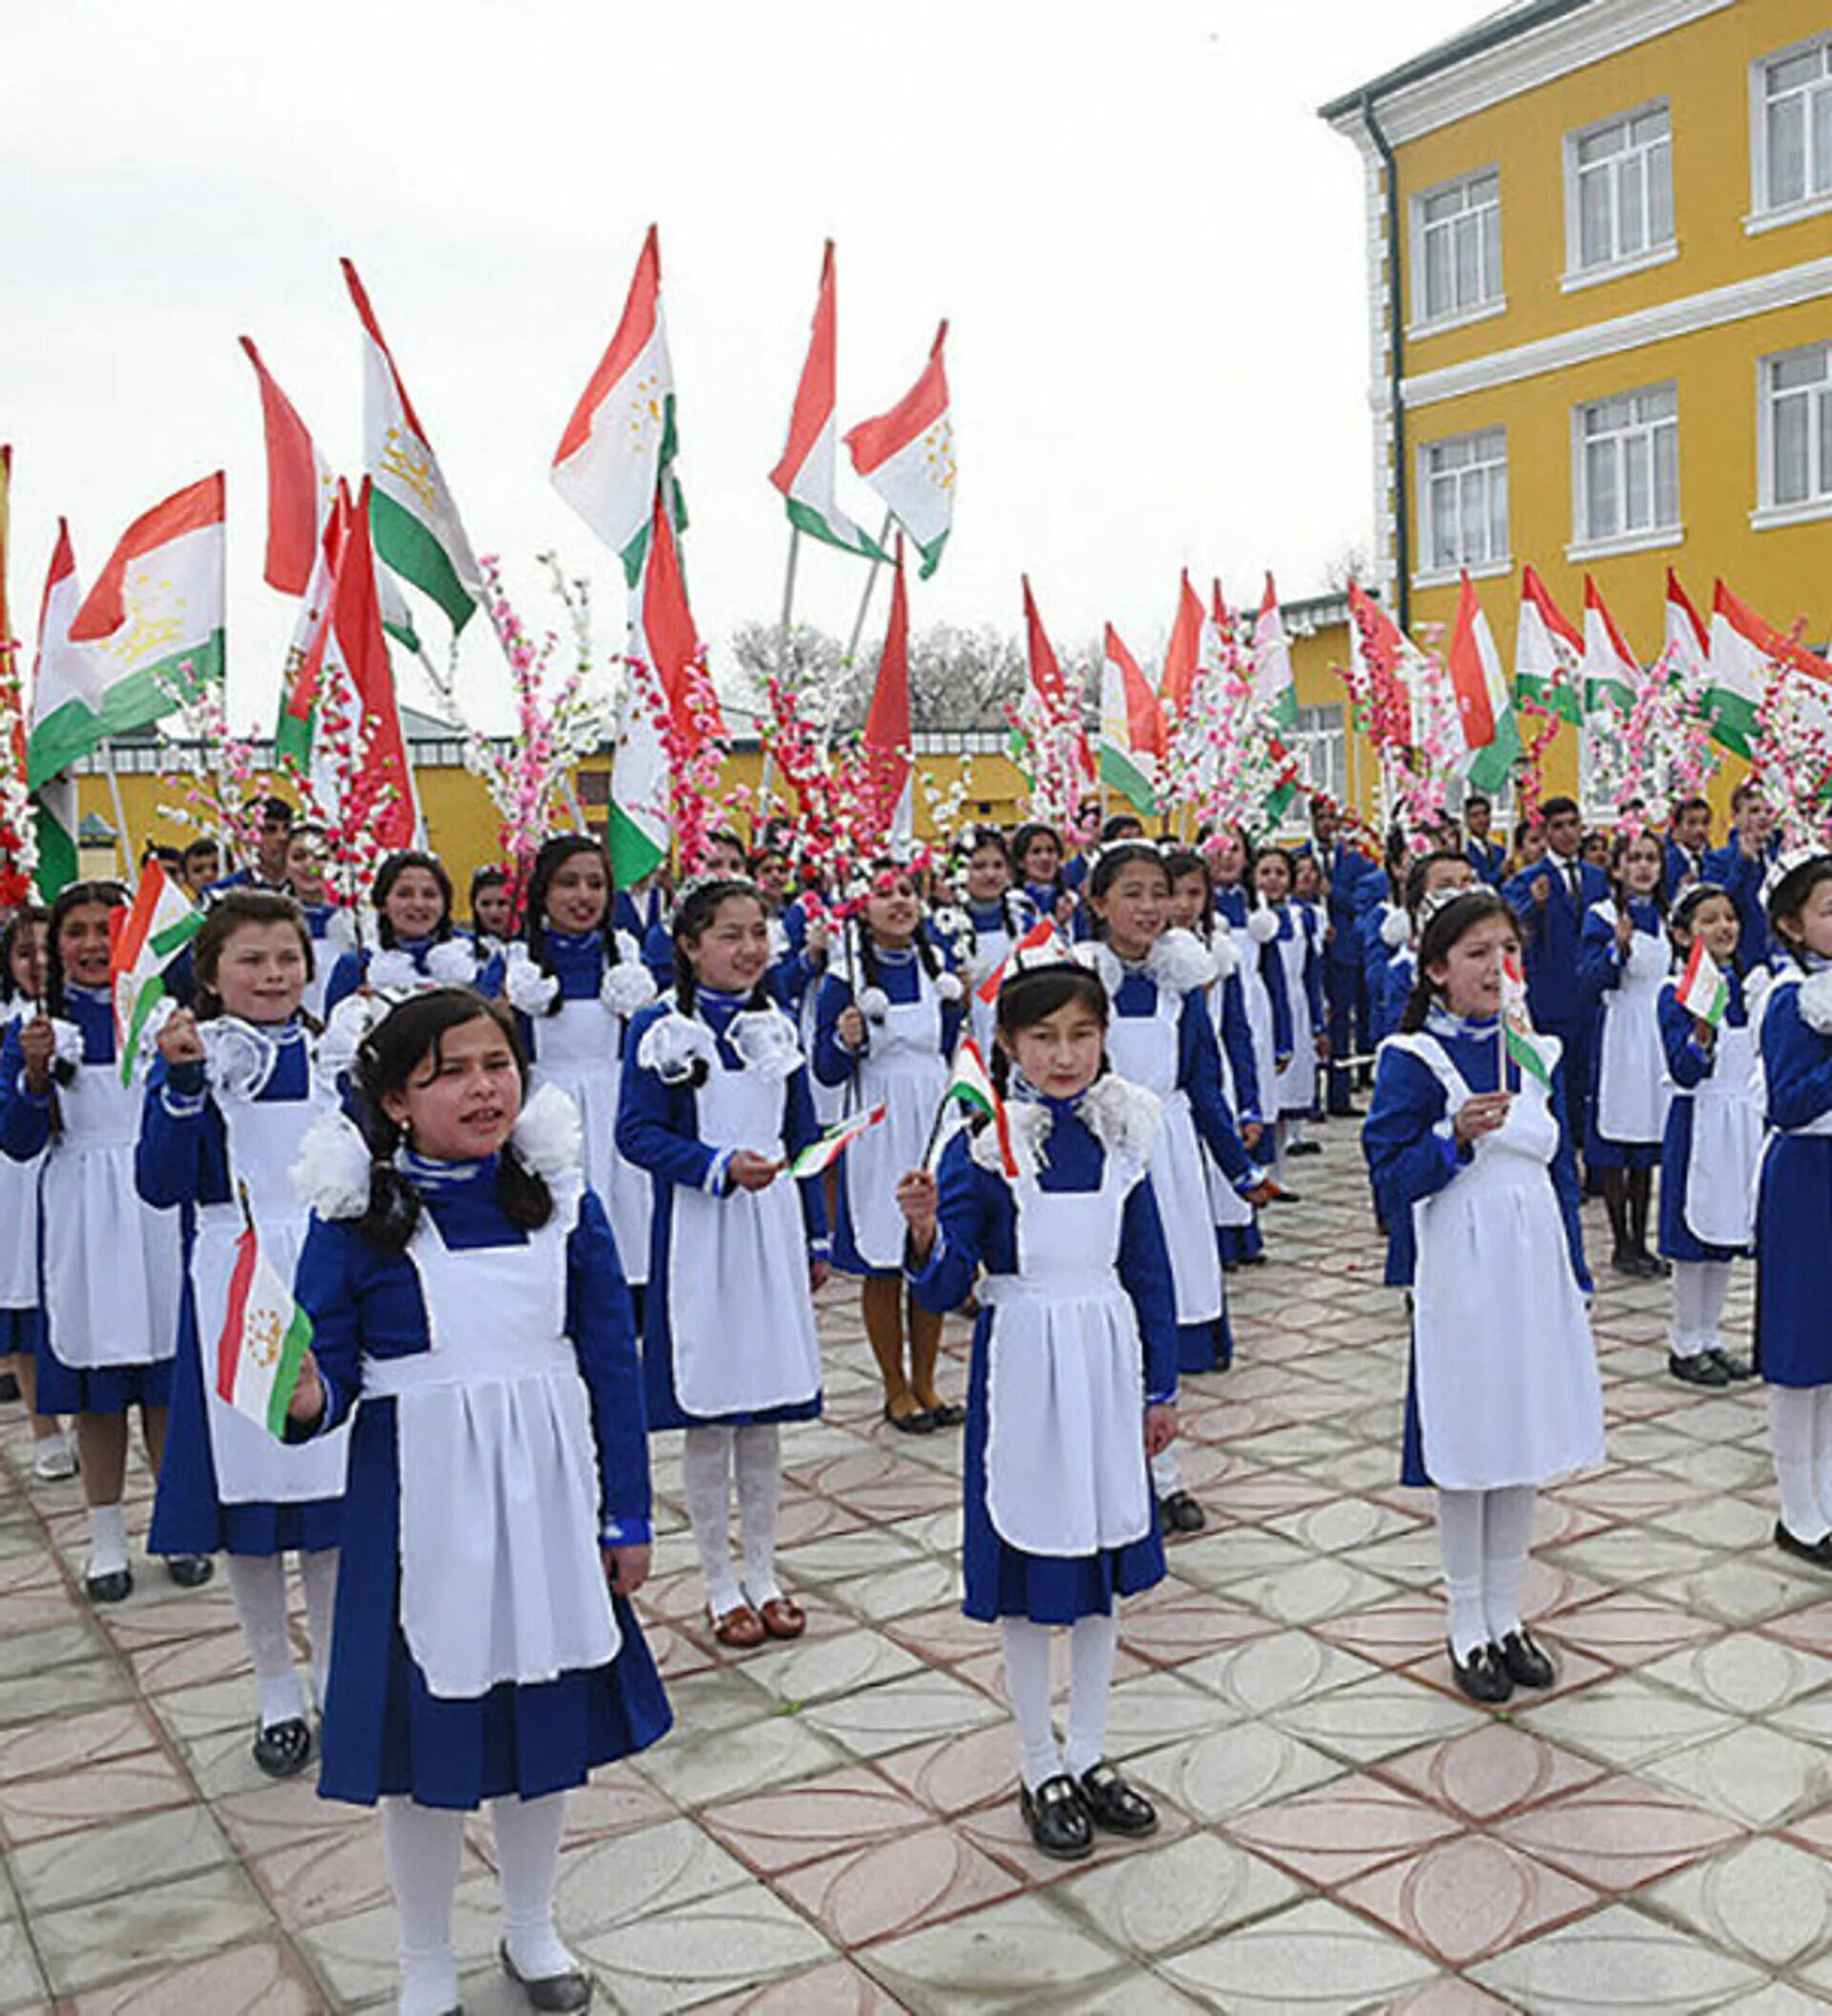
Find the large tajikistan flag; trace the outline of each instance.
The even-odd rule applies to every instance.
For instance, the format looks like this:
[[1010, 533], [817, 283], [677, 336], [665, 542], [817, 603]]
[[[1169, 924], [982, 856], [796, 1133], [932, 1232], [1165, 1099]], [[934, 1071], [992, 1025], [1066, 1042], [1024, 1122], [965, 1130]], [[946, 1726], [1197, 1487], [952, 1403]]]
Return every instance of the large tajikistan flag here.
[[459, 512], [426, 432], [412, 405], [354, 265], [345, 258], [341, 265], [364, 332], [364, 468], [371, 480], [372, 534], [376, 555], [392, 571], [438, 604], [458, 633], [475, 611], [482, 578]]
[[554, 487], [590, 528], [620, 556], [631, 588], [640, 581], [656, 491], [676, 453], [676, 398], [661, 298], [657, 228], [652, 225], [645, 239], [619, 323], [566, 426], [551, 468]]
[[1110, 622], [1106, 628], [1100, 689], [1099, 775], [1102, 785], [1122, 794], [1143, 817], [1154, 816], [1158, 809], [1153, 781], [1163, 730], [1157, 700], [1132, 653]]
[[1266, 713], [1280, 729], [1289, 734], [1297, 728], [1299, 716], [1295, 678], [1288, 634], [1283, 624], [1273, 575], [1266, 572], [1262, 601], [1254, 628], [1254, 659], [1253, 685], [1256, 704]]
[[1641, 671], [1591, 576], [1585, 576], [1583, 683], [1584, 704], [1587, 716], [1629, 713]]
[[638, 587], [631, 607], [628, 656], [632, 661], [625, 683], [618, 739], [612, 766], [607, 842], [614, 880], [622, 886], [639, 881], [666, 860], [672, 841], [670, 766], [663, 723], [670, 718], [683, 750], [693, 748], [700, 712], [712, 702], [668, 513], [656, 499]]
[[879, 560], [887, 559], [881, 547], [838, 508], [836, 486], [837, 468], [836, 388], [837, 319], [833, 243], [826, 241], [820, 289], [808, 348], [795, 400], [786, 446], [769, 479], [784, 497], [790, 523], [800, 531], [844, 550]]
[[947, 322], [941, 322], [926, 364], [911, 390], [886, 413], [860, 424], [844, 436], [856, 471], [869, 484], [922, 554], [920, 577], [926, 579], [934, 572], [949, 533], [956, 479], [956, 455], [944, 355]]
[[1544, 706], [1577, 726], [1583, 722], [1583, 698], [1575, 675], [1584, 655], [1584, 639], [1557, 606], [1531, 565], [1523, 568], [1514, 666], [1516, 698]]
[[1522, 748], [1512, 700], [1491, 631], [1467, 571], [1462, 574], [1457, 611], [1447, 658], [1459, 726], [1470, 759], [1468, 780], [1477, 792], [1493, 793], [1509, 779]]
[[73, 779], [66, 772], [41, 778], [32, 770], [31, 750], [41, 723], [73, 698], [87, 707], [90, 689], [85, 648], [71, 644], [69, 631], [83, 598], [67, 521], [60, 519], [57, 538], [41, 602], [37, 652], [34, 663], [32, 729], [28, 743], [28, 778], [37, 809], [38, 866], [36, 880], [41, 900], [49, 902], [78, 874], [76, 789]]
[[1715, 738], [1739, 755], [1750, 755], [1759, 708], [1772, 667], [1789, 670], [1812, 681], [1822, 691], [1832, 684], [1832, 666], [1773, 626], [1718, 581], [1715, 585], [1708, 648], [1707, 691]]

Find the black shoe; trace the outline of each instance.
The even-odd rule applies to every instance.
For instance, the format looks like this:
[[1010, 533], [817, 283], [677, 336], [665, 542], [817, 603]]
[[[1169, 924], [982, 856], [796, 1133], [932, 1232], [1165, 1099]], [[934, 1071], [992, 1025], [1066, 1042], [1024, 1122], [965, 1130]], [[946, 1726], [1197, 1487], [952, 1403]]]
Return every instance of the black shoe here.
[[1329, 1108], [1325, 1116], [1328, 1120], [1345, 1119], [1357, 1119], [1364, 1116], [1363, 1110], [1351, 1105]]
[[1613, 1250], [1611, 1261], [1612, 1270], [1615, 1273], [1631, 1278], [1640, 1278], [1642, 1274], [1638, 1257], [1632, 1247], [1625, 1245], [1617, 1245]]
[[214, 1561], [209, 1555], [177, 1554], [166, 1558], [165, 1570], [170, 1580], [177, 1587], [187, 1590], [198, 1588], [210, 1581], [214, 1574]]
[[1812, 1543], [1801, 1540], [1789, 1531], [1783, 1523], [1778, 1519], [1774, 1531], [1775, 1544], [1782, 1550], [1813, 1565], [1822, 1567], [1832, 1567], [1832, 1532]]
[[886, 1424], [899, 1432], [906, 1434], [923, 1435], [933, 1433], [938, 1424], [931, 1411], [917, 1408], [902, 1415], [895, 1414], [887, 1404], [883, 1413]]
[[1273, 1203], [1294, 1204], [1301, 1201], [1301, 1194], [1281, 1184], [1279, 1190], [1272, 1199]]
[[584, 1972], [576, 1968], [538, 1979], [524, 1977], [516, 1970], [504, 1942], [499, 1946], [499, 1960], [507, 1976], [521, 1987], [531, 2006], [539, 2011], [578, 2011], [588, 2007], [593, 1998], [593, 1982]]
[[1748, 1361], [1732, 1355], [1720, 1347], [1714, 1347], [1704, 1355], [1722, 1370], [1728, 1382], [1739, 1382], [1753, 1380], [1757, 1375], [1754, 1365]]
[[0, 1403], [9, 1403], [16, 1402], [21, 1398], [21, 1390], [16, 1375], [9, 1371], [0, 1374]]
[[1543, 1690], [1553, 1685], [1556, 1675], [1552, 1660], [1522, 1627], [1505, 1634], [1500, 1643], [1499, 1651], [1507, 1675], [1517, 1686]]
[[295, 1717], [260, 1729], [252, 1746], [253, 1759], [265, 1776], [276, 1778], [291, 1777], [304, 1768], [312, 1756], [313, 1740], [310, 1725], [302, 1718]]
[[1637, 1249], [1636, 1257], [1640, 1274], [1646, 1278], [1667, 1278], [1671, 1273], [1671, 1263], [1666, 1259], [1648, 1251], [1645, 1246]]
[[1709, 1352], [1684, 1357], [1669, 1352], [1668, 1368], [1673, 1376], [1683, 1382], [1700, 1387], [1720, 1388], [1730, 1383], [1730, 1375], [1718, 1361], [1717, 1356]]
[[131, 1567], [101, 1573], [87, 1573], [85, 1577], [85, 1592], [92, 1604], [104, 1605], [123, 1602], [133, 1592], [134, 1579]]
[[1159, 1824], [1156, 1810], [1145, 1797], [1130, 1786], [1113, 1765], [1103, 1759], [1079, 1777], [1081, 1798], [1095, 1828], [1129, 1838], [1142, 1838], [1155, 1832]]
[[1322, 1144], [1309, 1140], [1302, 1140], [1287, 1146], [1284, 1152], [1287, 1156], [1301, 1156], [1320, 1155], [1322, 1152]]
[[1499, 1648], [1491, 1644], [1476, 1647], [1467, 1661], [1459, 1662], [1452, 1648], [1447, 1647], [1454, 1678], [1461, 1692], [1473, 1700], [1486, 1705], [1495, 1705], [1507, 1701], [1511, 1695], [1514, 1684]]
[[1207, 1523], [1201, 1507], [1187, 1490], [1177, 1489], [1159, 1500], [1159, 1509], [1162, 1526], [1167, 1532], [1191, 1533], [1202, 1530]]
[[1034, 1794], [1020, 1786], [1020, 1808], [1034, 1845], [1043, 1855], [1061, 1860], [1081, 1860], [1093, 1850], [1093, 1819], [1075, 1777], [1062, 1772], [1043, 1781]]
[[927, 1410], [935, 1430], [961, 1426], [966, 1419], [966, 1408], [958, 1403], [939, 1403]]
[[1267, 1263], [1267, 1256], [1263, 1249], [1253, 1253], [1241, 1256], [1236, 1262], [1237, 1267], [1249, 1268], [1261, 1266]]

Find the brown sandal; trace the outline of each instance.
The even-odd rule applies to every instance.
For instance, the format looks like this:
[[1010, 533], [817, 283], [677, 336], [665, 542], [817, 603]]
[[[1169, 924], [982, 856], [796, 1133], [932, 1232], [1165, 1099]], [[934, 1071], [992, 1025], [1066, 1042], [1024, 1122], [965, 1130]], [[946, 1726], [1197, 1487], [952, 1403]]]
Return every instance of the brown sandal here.
[[737, 1650], [753, 1650], [764, 1642], [766, 1632], [764, 1622], [748, 1603], [741, 1602], [721, 1614], [714, 1614], [709, 1606], [707, 1614], [716, 1639], [722, 1647]]
[[763, 1602], [759, 1608], [760, 1620], [771, 1638], [785, 1640], [799, 1638], [806, 1629], [806, 1615], [801, 1606], [786, 1596], [779, 1595]]

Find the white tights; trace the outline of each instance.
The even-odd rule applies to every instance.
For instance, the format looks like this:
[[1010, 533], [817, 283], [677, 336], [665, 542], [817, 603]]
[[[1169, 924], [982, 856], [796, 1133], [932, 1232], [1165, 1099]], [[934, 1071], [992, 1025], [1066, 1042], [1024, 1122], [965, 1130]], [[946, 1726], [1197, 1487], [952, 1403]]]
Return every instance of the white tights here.
[[1772, 1384], [1768, 1390], [1769, 1440], [1780, 1490], [1782, 1524], [1795, 1538], [1811, 1543], [1832, 1532], [1832, 1385], [1795, 1388]]
[[[385, 1847], [400, 1923], [400, 2016], [444, 2016], [458, 2004], [458, 1970], [452, 1934], [452, 1908], [461, 1861], [466, 1813], [391, 1798], [383, 1802]], [[542, 1979], [571, 1970], [577, 1964], [560, 1941], [552, 1920], [565, 1806], [564, 1793], [531, 1800], [510, 1798], [489, 1801], [500, 1872], [504, 1942], [516, 1971], [526, 1979]]]
[[[230, 1555], [225, 1556], [230, 1591], [255, 1668], [260, 1726], [263, 1729], [304, 1716], [306, 1703], [295, 1664], [288, 1628], [283, 1555]], [[305, 1602], [314, 1694], [322, 1711], [326, 1694], [338, 1555], [333, 1548], [302, 1552], [298, 1556]]]
[[1722, 1347], [1721, 1318], [1731, 1279], [1730, 1261], [1676, 1261], [1673, 1262], [1671, 1349], [1676, 1358], [1690, 1359]]
[[1536, 1492], [1531, 1485], [1481, 1490], [1439, 1490], [1437, 1500], [1447, 1610], [1447, 1633], [1456, 1658], [1461, 1662], [1484, 1643], [1495, 1643], [1521, 1627], [1520, 1600], [1530, 1543]]
[[1066, 1769], [1078, 1777], [1102, 1759], [1105, 1717], [1118, 1641], [1116, 1614], [1081, 1616], [1069, 1630], [1072, 1679], [1067, 1741], [1058, 1749], [1051, 1715], [1051, 1644], [1053, 1627], [1009, 1615], [1002, 1620], [1004, 1678], [1017, 1726], [1023, 1782], [1030, 1792]]
[[[712, 1613], [720, 1616], [745, 1600], [757, 1606], [781, 1595], [774, 1566], [781, 1477], [781, 1436], [776, 1424], [735, 1427], [697, 1426], [684, 1430], [682, 1453], [683, 1494]], [[734, 1469], [741, 1531], [742, 1585], [734, 1577], [730, 1548], [730, 1502]]]

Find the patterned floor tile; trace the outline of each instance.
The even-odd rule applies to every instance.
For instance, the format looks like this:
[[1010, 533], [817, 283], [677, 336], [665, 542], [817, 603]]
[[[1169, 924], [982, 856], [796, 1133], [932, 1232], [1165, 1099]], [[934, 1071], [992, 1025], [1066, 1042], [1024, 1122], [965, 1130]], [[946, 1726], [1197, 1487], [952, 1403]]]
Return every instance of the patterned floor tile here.
[[876, 1942], [908, 1934], [938, 1921], [953, 1919], [1011, 1895], [1023, 1887], [1023, 1878], [975, 1846], [963, 1831], [951, 1826], [932, 1826], [893, 1839], [853, 1845], [842, 1853], [785, 1873], [779, 1887], [811, 1918], [835, 1944], [850, 1951]]
[[1218, 1653], [1247, 1640], [1267, 1634], [1276, 1628], [1268, 1619], [1227, 1599], [1218, 1601], [1213, 1595], [1169, 1580], [1125, 1607], [1122, 1616], [1122, 1640], [1128, 1648], [1156, 1665], [1174, 1666]]
[[900, 2016], [901, 2006], [849, 1962], [834, 1961], [764, 1986], [697, 2006], [697, 2016]]
[[1209, 1825], [1260, 1808], [1344, 1775], [1339, 1762], [1267, 1723], [1245, 1724], [1145, 1754], [1134, 1759], [1129, 1772], [1155, 1794], [1162, 1794], [1200, 1825]]
[[156, 1724], [144, 1707], [129, 1702], [89, 1713], [54, 1716], [29, 1726], [0, 1733], [0, 1783], [91, 1766], [158, 1747], [160, 1739]]
[[27, 2012], [27, 2016], [37, 2016], [50, 2010], [48, 1985], [24, 1923], [16, 1919], [0, 1919], [0, 2008]]
[[1734, 1843], [1744, 1832], [1739, 1826], [1659, 1785], [1628, 1777], [1609, 1777], [1501, 1821], [1494, 1831], [1506, 1839], [1602, 1891], [1628, 1892]]
[[1780, 1971], [1832, 1950], [1832, 1867], [1823, 1857], [1773, 1838], [1759, 1838], [1687, 1869], [1644, 1894], [1645, 1905], [1767, 1968]]
[[232, 1845], [204, 1806], [192, 1804], [40, 1840], [13, 1849], [8, 1858], [8, 1872], [28, 1913], [31, 1916], [115, 1897], [143, 1883], [150, 1869], [168, 1879], [190, 1876], [219, 1866], [233, 1858]]
[[1734, 1715], [1655, 1685], [1636, 1675], [1627, 1673], [1570, 1694], [1515, 1710], [1520, 1726], [1617, 1770], [1633, 1770], [1655, 1758], [1719, 1735], [1736, 1726]]
[[1048, 1896], [1020, 1896], [962, 1919], [878, 1946], [860, 1956], [861, 1964], [907, 2007], [925, 2016], [943, 2012], [1013, 2009], [1025, 2005], [1065, 2008], [1078, 1990], [1106, 1989], [1121, 1982], [1132, 1964]]
[[1381, 1669], [1309, 1633], [1291, 1630], [1275, 1632], [1179, 1668], [1182, 1678], [1220, 1697], [1241, 1715], [1251, 1716], [1274, 1713], [1318, 1695], [1376, 1676]]
[[1237, 1845], [1208, 1833], [1194, 1833], [1168, 1844], [1143, 1843], [1127, 1856], [1066, 1880], [1053, 1892], [1054, 1902], [1083, 1919], [1103, 1938], [1141, 1959], [1155, 1960], [1293, 1902], [1303, 1893], [1291, 1876]]
[[1211, 1731], [1233, 1718], [1228, 1710], [1189, 1679], [1189, 1669], [1157, 1670], [1146, 1668], [1137, 1676], [1116, 1684], [1109, 1697], [1104, 1746], [1106, 1756], [1119, 1760]]
[[909, 1746], [913, 1742], [954, 1734], [1006, 1719], [1008, 1712], [1001, 1704], [947, 1672], [919, 1671], [911, 1676], [820, 1700], [804, 1710], [801, 1721], [856, 1757], [869, 1757]]
[[[952, 1823], [963, 1836], [1033, 1889], [1057, 1882], [1074, 1869], [1089, 1869], [1133, 1858], [1142, 1851], [1138, 1841], [1096, 1831], [1092, 1854], [1074, 1864], [1046, 1857], [1035, 1847], [1015, 1796], [974, 1809]], [[1192, 1823], [1182, 1812], [1160, 1805], [1158, 1832], [1151, 1838], [1154, 1847], [1175, 1841], [1190, 1834]]]
[[0, 1788], [0, 1828], [10, 1847], [156, 1810], [189, 1803], [196, 1796], [181, 1771], [161, 1752], [142, 1752], [119, 1756], [90, 1769], [19, 1780]]
[[1364, 1911], [1448, 1966], [1462, 1968], [1592, 1910], [1600, 1900], [1593, 1890], [1503, 1841], [1480, 1835], [1462, 1835], [1371, 1872], [1341, 1887], [1339, 1900]]
[[1524, 2007], [1579, 2016], [1607, 2011], [1635, 2012], [1635, 2016], [1683, 2016], [1716, 2007], [1735, 1993], [1756, 1987], [1762, 1977], [1753, 1966], [1632, 1907], [1617, 1904], [1485, 1963], [1472, 1970], [1477, 1981]]
[[566, 1937], [576, 1940], [660, 1913], [666, 1913], [734, 1889], [755, 1887], [745, 1865], [693, 1822], [683, 1818], [567, 1850], [563, 1855], [558, 1891], [558, 1920]]
[[952, 1818], [995, 1800], [1014, 1798], [1017, 1785], [1017, 1745], [1013, 1731], [1008, 1723], [989, 1725], [960, 1738], [923, 1744], [874, 1758], [872, 1768], [883, 1778], [942, 1817]]
[[876, 1775], [856, 1766], [820, 1778], [703, 1810], [699, 1823], [748, 1866], [767, 1875], [830, 1857], [846, 1846], [875, 1847], [895, 1838], [913, 1834], [932, 1822], [932, 1814], [909, 1796], [895, 1791]]
[[1832, 1686], [1832, 1660], [1781, 1642], [1768, 1632], [1740, 1632], [1670, 1655], [1647, 1670], [1647, 1678], [1737, 1716], [1767, 1715], [1817, 1690]]
[[1823, 1583], [1806, 1581], [1780, 1555], [1769, 1549], [1763, 1556], [1727, 1555], [1695, 1573], [1660, 1579], [1645, 1585], [1646, 1592], [1737, 1629], [1756, 1625], [1811, 1606], [1822, 1594]]
[[87, 1903], [31, 1916], [31, 1934], [52, 1987], [67, 1995], [148, 1968], [154, 1962], [175, 1964], [262, 1937], [272, 1922], [244, 1872], [227, 1866], [127, 1892], [111, 1900], [103, 1912]]
[[1832, 1796], [1832, 1761], [1820, 1744], [1806, 1742], [1759, 1723], [1745, 1723], [1711, 1739], [1671, 1754], [1645, 1767], [1644, 1775], [1670, 1785], [1687, 1797], [1751, 1828], [1769, 1828], [1825, 1804]]
[[779, 1716], [719, 1734], [674, 1733], [667, 1741], [636, 1759], [635, 1768], [678, 1805], [691, 1809], [729, 1801], [776, 1784], [797, 1783], [844, 1762], [843, 1753], [795, 1717]]
[[[1672, 1652], [1719, 1634], [1719, 1628], [1708, 1619], [1694, 1617], [1675, 1606], [1631, 1591], [1603, 1596], [1564, 1612], [1558, 1619], [1558, 1637], [1594, 1657], [1618, 1667], [1640, 1669]], [[1537, 1618], [1545, 1612], [1530, 1604], [1529, 1614]]]
[[323, 2006], [321, 1991], [283, 1949], [270, 1943], [247, 1943], [190, 1964], [157, 1968], [135, 1979], [75, 1997], [69, 2016], [317, 2016]]
[[1230, 2016], [1344, 2016], [1375, 2007], [1435, 1976], [1435, 1963], [1359, 1916], [1322, 1899], [1311, 1899], [1164, 1960], [1159, 1967], [1172, 1981]]
[[1414, 1858], [1461, 1832], [1460, 1820], [1400, 1787], [1364, 1775], [1338, 1780], [1314, 1791], [1235, 1817], [1226, 1823], [1227, 1836], [1291, 1871], [1312, 1887], [1333, 1888], [1386, 1862]]
[[1391, 1779], [1473, 1824], [1481, 1827], [1600, 1778], [1602, 1769], [1511, 1722], [1490, 1720], [1466, 1734], [1387, 1759], [1378, 1767], [1377, 1775]]
[[1279, 1724], [1321, 1750], [1364, 1767], [1436, 1737], [1447, 1737], [1479, 1727], [1487, 1718], [1486, 1712], [1447, 1693], [1420, 1683], [1408, 1673], [1381, 1673], [1276, 1711]]

